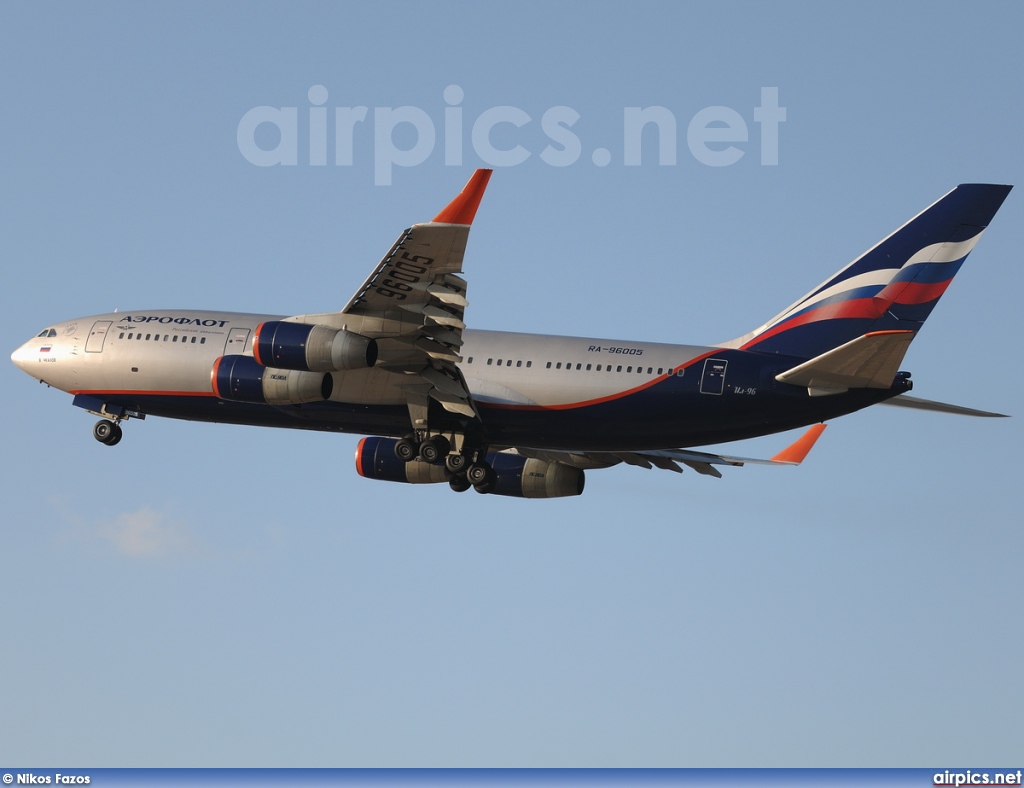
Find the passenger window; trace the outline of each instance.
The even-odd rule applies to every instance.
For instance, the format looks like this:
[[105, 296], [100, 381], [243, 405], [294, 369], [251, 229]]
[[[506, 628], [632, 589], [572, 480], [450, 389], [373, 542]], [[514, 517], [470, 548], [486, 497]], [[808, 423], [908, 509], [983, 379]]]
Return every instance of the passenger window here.
[[556, 364], [556, 369], [561, 369], [562, 365], [561, 361]]
[[628, 372], [626, 373], [631, 373], [632, 371], [632, 367], [630, 366], [628, 366], [626, 371]]
[[586, 366], [586, 370], [589, 371], [592, 369], [591, 364], [587, 364]]
[[489, 358], [487, 361], [487, 365], [492, 365], [493, 358]]
[[523, 361], [519, 360], [516, 362], [516, 366], [517, 368], [522, 367], [522, 362]]
[[124, 331], [119, 334], [119, 339], [124, 339], [125, 335]]
[[473, 362], [473, 357], [469, 357], [467, 363], [472, 364]]
[[663, 373], [663, 368], [658, 368], [658, 375], [662, 375]]
[[202, 337], [200, 343], [201, 344], [205, 344], [206, 338], [207, 337]]
[[619, 365], [616, 370], [617, 372], [621, 372], [622, 371], [622, 367], [623, 366]]
[[194, 336], [192, 337], [191, 338], [191, 344], [195, 344], [196, 342], [196, 337]]
[[507, 359], [506, 366], [510, 366], [512, 365], [512, 361], [510, 358], [508, 361]]
[[526, 365], [528, 369], [529, 368], [532, 367], [532, 361], [527, 361]]
[[549, 369], [552, 367], [552, 361], [551, 363], [550, 361], [546, 363], [546, 368]]

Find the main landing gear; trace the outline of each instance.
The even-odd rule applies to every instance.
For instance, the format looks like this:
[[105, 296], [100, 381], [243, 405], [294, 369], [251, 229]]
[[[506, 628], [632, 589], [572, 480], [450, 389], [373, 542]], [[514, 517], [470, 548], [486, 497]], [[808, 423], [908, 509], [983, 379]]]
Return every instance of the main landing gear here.
[[122, 430], [119, 423], [104, 419], [99, 421], [94, 425], [93, 434], [96, 440], [108, 446], [114, 446], [122, 439]]
[[457, 492], [463, 492], [472, 487], [479, 493], [487, 493], [492, 491], [496, 480], [494, 471], [486, 460], [486, 448], [472, 449], [464, 444], [464, 435], [453, 433], [451, 439], [439, 433], [421, 440], [417, 434], [413, 433], [398, 441], [394, 449], [396, 457], [404, 462], [410, 462], [417, 459], [432, 464], [438, 464], [443, 460], [451, 489]]

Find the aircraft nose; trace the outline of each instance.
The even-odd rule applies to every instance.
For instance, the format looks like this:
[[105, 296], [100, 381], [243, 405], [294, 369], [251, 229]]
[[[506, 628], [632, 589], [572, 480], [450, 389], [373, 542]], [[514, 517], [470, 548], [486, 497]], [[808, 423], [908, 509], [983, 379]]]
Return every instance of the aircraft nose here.
[[25, 372], [29, 372], [29, 367], [34, 355], [38, 355], [38, 350], [33, 354], [29, 347], [29, 343], [25, 343], [14, 351], [11, 355], [11, 361], [18, 367]]

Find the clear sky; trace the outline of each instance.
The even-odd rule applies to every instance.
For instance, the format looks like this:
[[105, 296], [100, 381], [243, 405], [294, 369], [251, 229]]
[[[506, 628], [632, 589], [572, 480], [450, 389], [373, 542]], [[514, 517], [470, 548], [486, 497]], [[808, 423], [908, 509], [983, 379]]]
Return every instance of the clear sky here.
[[[363, 480], [352, 467], [357, 437], [166, 421], [128, 422], [122, 444], [110, 450], [91, 438], [92, 417], [6, 363], [0, 368], [5, 408], [0, 549], [0, 762], [105, 766], [944, 766], [1019, 761], [1022, 737], [1024, 375], [1020, 361], [1022, 194], [1011, 195], [906, 357], [919, 396], [1014, 414], [989, 421], [879, 407], [835, 421], [803, 467], [725, 469], [723, 480], [623, 467], [590, 474], [583, 498], [528, 501]], [[959, 182], [1024, 182], [1023, 6], [1017, 3], [298, 3], [42, 4], [0, 4], [0, 253], [4, 262], [0, 332], [8, 353], [50, 323], [118, 309], [191, 308], [294, 314], [340, 309], [405, 227], [436, 215], [477, 167], [498, 163], [468, 244], [469, 325], [486, 328], [688, 343], [722, 342], [758, 326]], [[650, 108], [676, 123], [676, 140], [661, 161], [653, 125], [637, 145], [626, 140], [627, 108]], [[240, 123], [256, 107], [295, 108], [295, 138], [264, 123], [240, 146]], [[713, 107], [732, 141], [690, 144], [691, 120]], [[773, 150], [762, 104], [764, 88], [775, 88], [785, 115]], [[768, 457], [795, 436], [780, 435], [728, 447], [734, 453]], [[359, 107], [368, 113], [338, 145], [334, 110]], [[295, 164], [255, 165], [252, 148], [295, 155]], [[701, 156], [733, 146], [735, 162], [716, 167]], [[328, 135], [317, 137], [314, 105], [327, 109]]]

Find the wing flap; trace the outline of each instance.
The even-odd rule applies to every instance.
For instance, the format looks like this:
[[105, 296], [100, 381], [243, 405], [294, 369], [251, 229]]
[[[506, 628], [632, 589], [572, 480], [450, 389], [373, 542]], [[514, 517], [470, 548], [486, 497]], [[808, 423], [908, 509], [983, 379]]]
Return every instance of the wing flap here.
[[460, 274], [470, 227], [482, 199], [491, 171], [477, 170], [460, 193], [431, 222], [418, 224], [405, 231], [341, 312], [360, 319], [360, 332], [379, 341], [379, 368], [406, 376], [399, 387], [405, 396], [414, 428], [426, 427], [430, 400], [437, 401], [447, 413], [471, 419], [480, 417], [458, 365], [461, 361], [467, 282]]

